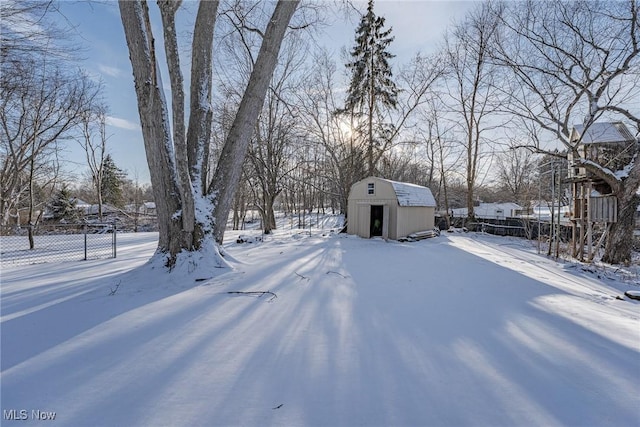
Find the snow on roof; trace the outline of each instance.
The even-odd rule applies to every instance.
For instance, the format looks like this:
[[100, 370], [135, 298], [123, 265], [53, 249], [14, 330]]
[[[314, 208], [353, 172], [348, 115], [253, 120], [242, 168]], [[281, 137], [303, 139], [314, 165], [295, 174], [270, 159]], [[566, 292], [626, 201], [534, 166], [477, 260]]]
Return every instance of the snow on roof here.
[[574, 125], [574, 132], [575, 134], [573, 139], [576, 140], [582, 137], [582, 143], [587, 144], [607, 143], [628, 142], [633, 141], [634, 137], [624, 124], [621, 122], [603, 122], [599, 123], [594, 123], [589, 126], [585, 132], [585, 125]]
[[398, 202], [399, 206], [421, 206], [436, 207], [436, 202], [429, 188], [413, 184], [388, 180], [383, 180], [388, 182], [393, 186]]
[[[82, 208], [87, 215], [94, 215], [99, 213], [99, 204], [90, 204], [92, 205], [83, 206]], [[121, 210], [109, 204], [103, 203], [102, 206], [102, 214], [114, 213], [118, 213], [122, 211]]]
[[81, 199], [74, 197], [72, 197], [71, 200], [76, 202], [76, 208], [86, 208], [91, 206], [91, 204]]

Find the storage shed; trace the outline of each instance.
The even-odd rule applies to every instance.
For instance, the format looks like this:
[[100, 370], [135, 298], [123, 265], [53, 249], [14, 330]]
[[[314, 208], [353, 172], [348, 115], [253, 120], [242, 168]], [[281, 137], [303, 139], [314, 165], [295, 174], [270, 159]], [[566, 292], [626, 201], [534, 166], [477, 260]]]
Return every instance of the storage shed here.
[[413, 184], [393, 181], [375, 177], [369, 177], [352, 185], [348, 201], [348, 219], [347, 232], [366, 238], [378, 236], [395, 240], [405, 237], [414, 232], [434, 229], [436, 202], [429, 188]]

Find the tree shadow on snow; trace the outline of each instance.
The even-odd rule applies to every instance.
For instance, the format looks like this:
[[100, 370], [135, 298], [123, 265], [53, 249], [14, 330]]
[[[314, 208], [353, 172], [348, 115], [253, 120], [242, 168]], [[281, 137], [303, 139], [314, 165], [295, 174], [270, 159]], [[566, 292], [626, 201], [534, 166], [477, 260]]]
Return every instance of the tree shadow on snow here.
[[[201, 283], [174, 281], [137, 286], [130, 281], [148, 281], [154, 273], [143, 267], [119, 274], [117, 264], [100, 263], [74, 268], [75, 281], [37, 279], [32, 289], [12, 285], [12, 275], [2, 302], [2, 392], [4, 408], [45, 407], [59, 411], [61, 424], [84, 425], [413, 425], [624, 425], [636, 422], [639, 391], [638, 350], [568, 315], [567, 311], [594, 307], [581, 305], [583, 298], [454, 246], [447, 237], [404, 244], [336, 236], [327, 240], [309, 239], [253, 266], [248, 264]], [[279, 297], [271, 300], [253, 295], [229, 296], [228, 291], [271, 291]], [[258, 257], [267, 246], [253, 249], [250, 255]], [[109, 296], [118, 281], [124, 285]], [[110, 269], [117, 272], [103, 279]]]

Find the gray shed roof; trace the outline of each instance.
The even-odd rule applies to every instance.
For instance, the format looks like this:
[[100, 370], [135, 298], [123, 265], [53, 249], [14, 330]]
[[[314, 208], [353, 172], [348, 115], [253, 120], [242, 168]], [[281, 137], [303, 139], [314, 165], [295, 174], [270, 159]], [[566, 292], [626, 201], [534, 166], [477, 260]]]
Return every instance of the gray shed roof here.
[[626, 142], [634, 141], [634, 137], [625, 125], [621, 122], [602, 122], [590, 124], [585, 133], [585, 125], [575, 125], [572, 139], [575, 141], [582, 137], [581, 142], [585, 144], [611, 143]]
[[429, 188], [414, 184], [399, 182], [388, 180], [383, 180], [388, 182], [393, 186], [398, 202], [399, 206], [405, 206], [436, 207], [436, 202]]

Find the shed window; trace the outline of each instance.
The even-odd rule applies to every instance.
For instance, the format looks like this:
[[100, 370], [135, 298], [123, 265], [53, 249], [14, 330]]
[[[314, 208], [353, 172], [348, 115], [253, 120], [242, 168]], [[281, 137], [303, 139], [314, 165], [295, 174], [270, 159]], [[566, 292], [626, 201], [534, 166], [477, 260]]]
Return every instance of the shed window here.
[[373, 183], [368, 183], [367, 190], [367, 194], [370, 195], [374, 195], [375, 193], [375, 184]]

